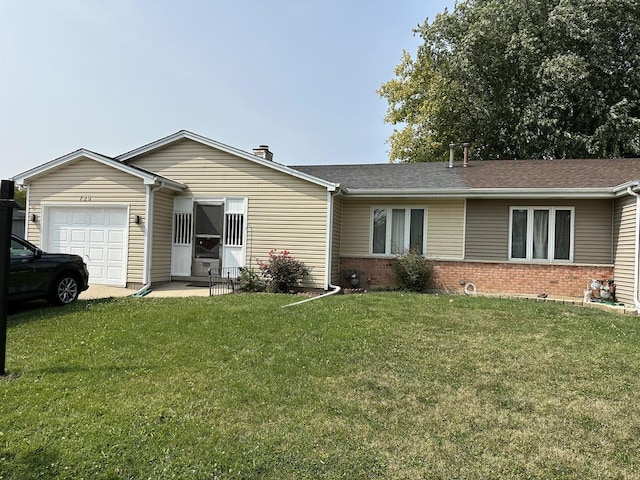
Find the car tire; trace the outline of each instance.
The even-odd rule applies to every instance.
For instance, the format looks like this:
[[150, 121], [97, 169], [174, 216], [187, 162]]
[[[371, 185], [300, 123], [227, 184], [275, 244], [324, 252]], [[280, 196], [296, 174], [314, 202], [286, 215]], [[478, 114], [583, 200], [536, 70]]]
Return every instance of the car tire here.
[[49, 301], [56, 305], [65, 305], [74, 302], [78, 297], [80, 293], [80, 287], [76, 276], [70, 273], [65, 273], [58, 276], [52, 285], [50, 295]]

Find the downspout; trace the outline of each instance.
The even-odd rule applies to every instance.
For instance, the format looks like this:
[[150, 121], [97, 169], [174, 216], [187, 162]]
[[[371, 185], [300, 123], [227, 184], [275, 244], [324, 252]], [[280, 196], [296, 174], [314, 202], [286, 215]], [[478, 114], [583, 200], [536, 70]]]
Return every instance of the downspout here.
[[640, 243], [640, 195], [629, 186], [627, 189], [627, 193], [636, 197], [636, 206], [635, 217], [636, 219], [635, 232], [634, 277], [634, 293], [633, 298], [635, 307], [640, 315], [640, 300], [638, 296], [639, 281], [638, 277], [639, 265]]
[[135, 293], [134, 296], [143, 296], [150, 292], [151, 280], [151, 259], [153, 236], [153, 205], [155, 185], [148, 185], [146, 187], [146, 196], [147, 198], [144, 222], [144, 236], [145, 240], [143, 266], [143, 287]]
[[325, 286], [327, 290], [331, 290], [324, 294], [314, 297], [308, 298], [304, 300], [285, 305], [282, 308], [298, 305], [311, 301], [327, 297], [335, 294], [341, 291], [341, 287], [331, 284], [331, 267], [333, 239], [333, 223], [334, 195], [337, 189], [333, 194], [329, 189], [327, 192], [327, 228], [326, 243], [325, 268]]
[[[28, 184], [20, 186], [26, 190], [25, 203], [25, 208], [24, 231], [24, 238], [28, 240], [29, 238], [29, 228], [30, 206], [30, 189]], [[40, 239], [40, 246], [42, 246], [42, 242]], [[42, 214], [41, 215], [42, 218]]]

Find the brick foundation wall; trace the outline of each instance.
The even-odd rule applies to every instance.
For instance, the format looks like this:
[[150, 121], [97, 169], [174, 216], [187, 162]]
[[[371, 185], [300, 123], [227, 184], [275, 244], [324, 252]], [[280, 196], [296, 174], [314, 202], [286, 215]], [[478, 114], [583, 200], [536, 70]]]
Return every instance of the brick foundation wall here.
[[[586, 288], [593, 279], [613, 279], [613, 266], [603, 265], [578, 265], [538, 264], [495, 262], [433, 261], [437, 274], [438, 288], [448, 291], [462, 292], [461, 280], [473, 282], [478, 292], [495, 293], [506, 293], [536, 295], [543, 293], [558, 296], [582, 297]], [[353, 258], [341, 257], [340, 262], [340, 272], [347, 270], [358, 270], [360, 279], [360, 288], [372, 289], [396, 285], [393, 267], [395, 259], [361, 258]], [[349, 280], [342, 278], [342, 286], [349, 287]]]

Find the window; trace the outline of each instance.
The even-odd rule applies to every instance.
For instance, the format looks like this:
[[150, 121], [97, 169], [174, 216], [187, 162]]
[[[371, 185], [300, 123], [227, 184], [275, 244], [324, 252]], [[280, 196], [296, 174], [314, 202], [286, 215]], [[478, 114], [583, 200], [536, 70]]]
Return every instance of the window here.
[[574, 208], [570, 207], [510, 207], [510, 227], [509, 260], [518, 260], [573, 261]]
[[174, 213], [174, 222], [173, 243], [176, 245], [190, 245], [192, 240], [191, 238], [192, 224], [192, 213]]
[[11, 239], [10, 252], [10, 257], [15, 258], [19, 258], [30, 257], [34, 255], [33, 249], [32, 250], [22, 243], [14, 239]]
[[379, 255], [399, 255], [413, 249], [420, 254], [425, 254], [425, 208], [395, 207], [381, 207], [372, 209], [371, 244], [371, 253]]
[[244, 215], [240, 213], [225, 213], [225, 246], [243, 246], [243, 229]]

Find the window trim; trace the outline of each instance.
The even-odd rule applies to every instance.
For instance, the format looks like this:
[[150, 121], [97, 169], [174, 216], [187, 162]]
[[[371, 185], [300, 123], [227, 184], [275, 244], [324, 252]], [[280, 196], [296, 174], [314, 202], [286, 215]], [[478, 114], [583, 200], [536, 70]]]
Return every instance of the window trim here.
[[[405, 210], [404, 229], [404, 242], [403, 249], [405, 253], [409, 250], [410, 240], [410, 232], [411, 210], [423, 210], [423, 222], [422, 255], [426, 257], [427, 247], [427, 206], [421, 205], [375, 205], [370, 207], [370, 212], [369, 251], [369, 255], [376, 257], [395, 257], [400, 254], [395, 254], [391, 253], [392, 221], [392, 210]], [[374, 214], [375, 210], [386, 210], [385, 245], [385, 253], [373, 253], [374, 224]]]
[[[575, 207], [571, 206], [550, 206], [542, 205], [536, 206], [527, 205], [525, 206], [509, 206], [509, 213], [508, 261], [519, 262], [544, 263], [574, 263], [575, 224]], [[533, 236], [534, 214], [535, 210], [544, 210], [549, 212], [548, 241], [548, 245], [547, 258], [533, 259]], [[557, 211], [570, 211], [570, 228], [569, 259], [555, 259], [555, 220]], [[526, 239], [525, 258], [512, 257], [513, 239], [513, 212], [517, 210], [527, 210]]]

